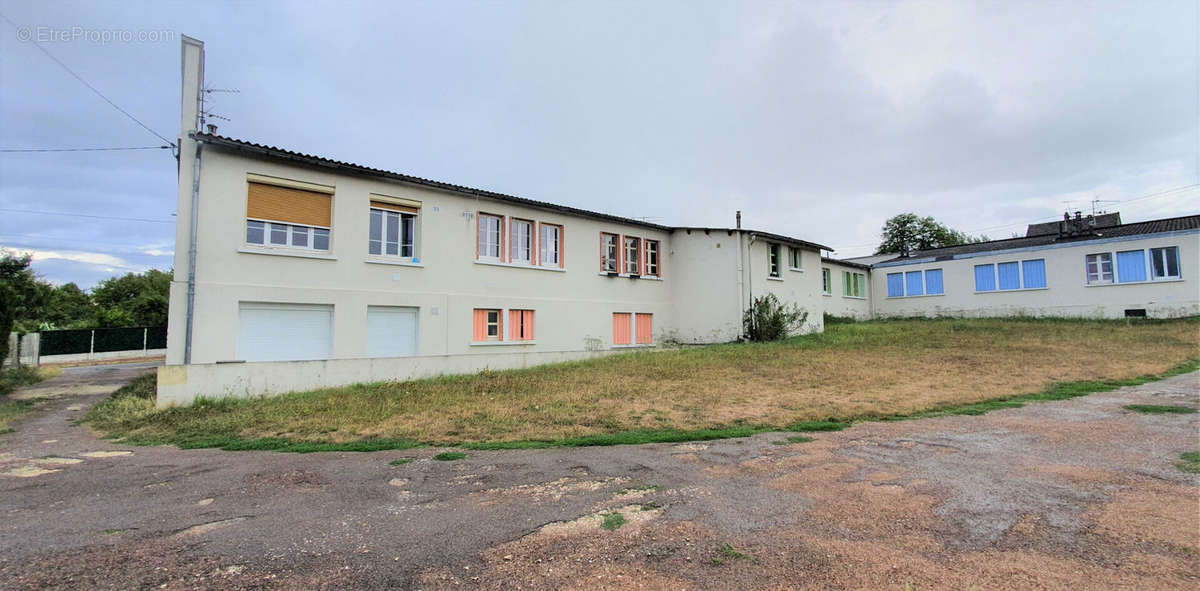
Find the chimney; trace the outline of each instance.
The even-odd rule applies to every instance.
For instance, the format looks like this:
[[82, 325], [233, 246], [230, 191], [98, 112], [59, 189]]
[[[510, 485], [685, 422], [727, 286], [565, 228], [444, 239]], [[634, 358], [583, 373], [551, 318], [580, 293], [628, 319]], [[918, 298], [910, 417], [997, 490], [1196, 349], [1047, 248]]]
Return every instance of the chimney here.
[[218, 126], [214, 124], [206, 124], [207, 133], [211, 135], [217, 135]]
[[1078, 211], [1075, 211], [1075, 218], [1076, 220], [1080, 220], [1082, 216], [1082, 212], [1080, 210], [1076, 210]]
[[736, 228], [740, 230], [742, 227], [742, 214], [740, 210], [739, 209], [736, 213]]

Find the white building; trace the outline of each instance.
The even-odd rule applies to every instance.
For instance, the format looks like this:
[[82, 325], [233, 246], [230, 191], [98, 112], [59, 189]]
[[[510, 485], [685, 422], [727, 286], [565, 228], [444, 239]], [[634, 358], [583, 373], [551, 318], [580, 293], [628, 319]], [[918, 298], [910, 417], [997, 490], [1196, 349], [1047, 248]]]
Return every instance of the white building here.
[[1200, 313], [1195, 275], [1200, 216], [1105, 227], [1044, 228], [1035, 236], [855, 262], [820, 257], [829, 247], [796, 238], [740, 228], [673, 227], [439, 182], [198, 131], [203, 73], [203, 44], [185, 37], [176, 250], [169, 316], [167, 365], [159, 370], [159, 405], [188, 404], [197, 396], [246, 396], [364, 382], [526, 366], [672, 342], [705, 344], [742, 338], [742, 314], [755, 298], [770, 293], [809, 312], [802, 332], [823, 331], [823, 314], [864, 319], [880, 316], [993, 315], [1176, 316]]

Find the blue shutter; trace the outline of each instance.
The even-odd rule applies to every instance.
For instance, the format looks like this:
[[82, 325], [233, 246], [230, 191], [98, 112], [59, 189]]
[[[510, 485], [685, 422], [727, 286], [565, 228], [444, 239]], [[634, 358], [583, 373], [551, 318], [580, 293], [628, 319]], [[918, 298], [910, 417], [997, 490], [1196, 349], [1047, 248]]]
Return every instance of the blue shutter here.
[[904, 295], [903, 273], [891, 273], [887, 275], [887, 293], [888, 297], [903, 297]]
[[1143, 281], [1147, 280], [1145, 253], [1142, 249], [1134, 251], [1117, 252], [1117, 272], [1118, 282], [1123, 283], [1128, 282]]
[[922, 271], [912, 271], [906, 273], [906, 295], [909, 296], [923, 295], [923, 288]]
[[925, 273], [925, 281], [926, 293], [931, 295], [943, 293], [943, 284], [942, 269], [926, 270]]
[[1028, 289], [1037, 288], [1046, 288], [1045, 266], [1044, 259], [1038, 259], [1036, 260], [1028, 260], [1022, 262], [1022, 270], [1024, 278], [1024, 288]]
[[1020, 288], [1019, 270], [1019, 264], [1015, 262], [998, 263], [997, 268], [999, 280], [999, 289], [1004, 290], [1012, 290]]
[[975, 291], [990, 291], [995, 290], [995, 275], [993, 265], [989, 264], [985, 265], [975, 265]]

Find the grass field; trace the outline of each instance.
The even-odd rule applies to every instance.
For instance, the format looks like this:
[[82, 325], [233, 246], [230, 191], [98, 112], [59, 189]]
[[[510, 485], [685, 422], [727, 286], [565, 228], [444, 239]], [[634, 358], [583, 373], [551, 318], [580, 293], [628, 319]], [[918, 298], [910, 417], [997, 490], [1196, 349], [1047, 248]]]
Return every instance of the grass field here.
[[1005, 319], [880, 321], [830, 325], [824, 333], [764, 344], [734, 344], [656, 352], [641, 352], [537, 368], [403, 382], [365, 384], [251, 400], [200, 400], [193, 408], [154, 409], [152, 381], [136, 382], [90, 412], [89, 424], [100, 433], [138, 443], [173, 443], [188, 447], [314, 451], [325, 449], [370, 450], [453, 443], [479, 448], [676, 441], [750, 435], [760, 431], [837, 429], [850, 420], [979, 413], [1036, 400], [1061, 398], [1143, 381], [1148, 377], [1200, 367], [1200, 318], [1171, 321], [1104, 321]]
[[8, 424], [31, 410], [34, 405], [34, 401], [28, 400], [11, 400], [8, 395], [13, 391], [24, 386], [29, 386], [58, 374], [60, 370], [45, 368], [37, 368], [26, 366], [22, 366], [0, 371], [0, 434], [12, 431]]

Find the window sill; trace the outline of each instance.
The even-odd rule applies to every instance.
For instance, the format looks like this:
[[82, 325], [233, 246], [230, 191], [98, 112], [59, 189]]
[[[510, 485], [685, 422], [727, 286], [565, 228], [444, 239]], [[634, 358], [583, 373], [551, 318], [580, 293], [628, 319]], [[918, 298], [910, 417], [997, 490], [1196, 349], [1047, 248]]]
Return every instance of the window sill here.
[[832, 294], [830, 293], [823, 293], [821, 294], [825, 297], [832, 297]]
[[566, 268], [540, 266], [534, 265], [509, 263], [498, 261], [475, 259], [474, 264], [503, 267], [534, 270], [554, 272], [565, 272]]
[[652, 343], [650, 344], [638, 344], [616, 345], [612, 345], [612, 349], [629, 349], [648, 348], [652, 348], [656, 345]]
[[1134, 285], [1163, 284], [1161, 283], [1177, 283], [1185, 281], [1183, 278], [1165, 278], [1163, 279], [1146, 280], [1142, 281], [1126, 282], [1096, 283], [1085, 283], [1084, 287], [1106, 287], [1111, 286]]
[[806, 271], [802, 268], [797, 268], [789, 267], [789, 271], [803, 273]]
[[287, 248], [258, 247], [244, 246], [238, 248], [237, 252], [241, 253], [291, 257], [324, 260], [332, 260], [336, 261], [338, 257], [328, 254], [323, 254], [319, 251], [308, 252]]
[[1047, 287], [1043, 287], [1039, 288], [1032, 288], [1012, 289], [1008, 289], [1002, 290], [1000, 289], [984, 291], [974, 291], [975, 294], [1009, 293], [1018, 292], [1043, 291], [1050, 289]]
[[785, 280], [781, 277], [775, 276], [767, 276], [766, 279], [770, 281], [777, 281], [782, 282]]
[[505, 341], [493, 341], [471, 342], [470, 346], [474, 347], [479, 346], [509, 346], [532, 345], [536, 344], [536, 340], [519, 340], [515, 341], [511, 340]]
[[374, 264], [398, 266], [402, 266], [422, 268], [426, 265], [422, 264], [424, 263], [408, 261], [403, 259], [391, 259], [371, 257], [364, 259], [364, 262], [368, 264]]
[[866, 300], [867, 298], [866, 297], [858, 296], [852, 296], [844, 295], [842, 297], [845, 299], [847, 299]]
[[945, 295], [943, 292], [938, 294], [925, 294], [909, 296], [887, 296], [886, 299], [891, 299], [898, 300], [915, 298], [934, 297], [944, 297]]
[[624, 273], [616, 274], [608, 272], [599, 272], [597, 275], [607, 277], [614, 277], [629, 278], [653, 281], [664, 281], [661, 277], [645, 275], [633, 275]]

